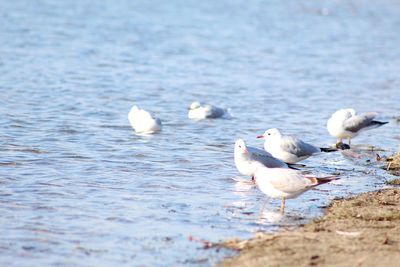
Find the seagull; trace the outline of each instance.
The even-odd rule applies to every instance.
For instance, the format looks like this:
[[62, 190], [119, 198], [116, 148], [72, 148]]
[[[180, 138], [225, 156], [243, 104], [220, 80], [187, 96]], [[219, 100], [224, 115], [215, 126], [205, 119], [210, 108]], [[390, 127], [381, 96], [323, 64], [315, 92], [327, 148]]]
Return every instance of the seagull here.
[[161, 131], [162, 127], [162, 124], [160, 119], [153, 116], [147, 111], [142, 109], [140, 109], [136, 106], [133, 106], [130, 111], [128, 115], [128, 119], [132, 127], [137, 133], [150, 134], [155, 133]]
[[300, 171], [286, 168], [268, 168], [258, 162], [253, 162], [252, 165], [255, 170], [254, 175], [256, 184], [263, 193], [272, 198], [282, 198], [280, 212], [284, 214], [285, 204], [285, 200], [295, 198], [307, 191], [319, 185], [339, 179], [337, 176], [329, 176], [320, 178], [307, 175], [303, 175]]
[[293, 136], [287, 135], [283, 135], [279, 130], [275, 128], [267, 129], [264, 134], [256, 137], [265, 139], [264, 145], [264, 149], [268, 152], [274, 157], [284, 161], [284, 162], [293, 164], [305, 159], [317, 153], [324, 152], [330, 152], [337, 151], [337, 149], [329, 148], [320, 148], [305, 142]]
[[219, 118], [223, 116], [227, 113], [227, 110], [222, 108], [217, 107], [209, 104], [203, 104], [199, 102], [196, 101], [191, 104], [188, 109], [188, 118], [193, 119], [198, 119], [215, 118]]
[[247, 147], [243, 139], [237, 139], [235, 143], [234, 155], [234, 159], [236, 167], [241, 174], [254, 177], [255, 166], [252, 163], [256, 161], [265, 166], [271, 168], [286, 168], [291, 167], [281, 160], [273, 157], [271, 154], [261, 149], [256, 148], [248, 146]]
[[383, 122], [374, 120], [378, 113], [373, 112], [369, 112], [357, 114], [355, 110], [351, 108], [348, 109], [340, 109], [333, 113], [327, 123], [327, 129], [331, 136], [338, 138], [338, 144], [341, 144], [343, 139], [347, 137], [349, 145], [351, 144], [351, 139], [358, 135], [362, 131], [379, 127], [389, 122]]

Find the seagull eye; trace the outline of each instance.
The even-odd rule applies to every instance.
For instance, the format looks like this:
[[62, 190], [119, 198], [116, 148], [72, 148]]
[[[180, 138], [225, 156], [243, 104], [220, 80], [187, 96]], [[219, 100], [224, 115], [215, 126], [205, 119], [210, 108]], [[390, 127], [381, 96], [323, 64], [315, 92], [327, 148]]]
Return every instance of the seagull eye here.
[[269, 132], [268, 135], [271, 135]]

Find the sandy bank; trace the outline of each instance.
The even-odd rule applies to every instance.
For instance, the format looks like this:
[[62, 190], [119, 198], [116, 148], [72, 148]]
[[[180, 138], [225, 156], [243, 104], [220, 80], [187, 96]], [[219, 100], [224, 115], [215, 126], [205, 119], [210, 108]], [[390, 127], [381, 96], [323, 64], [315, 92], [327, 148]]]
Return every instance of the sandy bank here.
[[335, 266], [400, 266], [400, 188], [392, 188], [369, 193], [365, 193], [353, 198], [342, 200], [335, 200], [328, 209], [325, 216], [307, 224], [294, 231], [271, 234], [261, 233], [249, 240], [230, 240], [223, 242], [222, 246], [234, 249], [240, 252], [238, 256], [227, 259], [219, 265], [224, 267], [231, 266]]

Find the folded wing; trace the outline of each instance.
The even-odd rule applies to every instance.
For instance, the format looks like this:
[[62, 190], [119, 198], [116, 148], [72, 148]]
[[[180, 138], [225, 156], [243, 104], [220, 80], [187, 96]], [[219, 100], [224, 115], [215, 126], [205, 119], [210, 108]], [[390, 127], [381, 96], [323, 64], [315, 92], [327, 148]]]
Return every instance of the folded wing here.
[[301, 140], [291, 136], [287, 136], [282, 138], [281, 145], [281, 149], [287, 152], [295, 155], [299, 157], [309, 156], [320, 151], [317, 147], [314, 146], [304, 142]]
[[349, 131], [355, 133], [365, 129], [370, 128], [377, 127], [373, 122], [374, 119], [377, 115], [377, 113], [371, 112], [366, 112], [368, 113], [364, 113], [357, 115], [356, 115], [344, 121], [343, 126], [346, 131]]

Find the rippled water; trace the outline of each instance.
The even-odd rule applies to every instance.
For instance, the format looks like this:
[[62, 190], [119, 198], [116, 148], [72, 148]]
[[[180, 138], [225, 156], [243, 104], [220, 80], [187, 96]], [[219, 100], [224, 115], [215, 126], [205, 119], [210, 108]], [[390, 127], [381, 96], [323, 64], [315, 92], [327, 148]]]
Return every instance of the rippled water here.
[[[152, 1], [4, 1], [0, 2], [0, 147], [1, 151], [0, 166], [0, 266], [207, 266], [217, 263], [227, 252], [203, 251], [200, 243], [188, 241], [189, 236], [215, 241], [233, 236], [248, 237], [258, 230], [275, 230], [282, 226], [294, 225], [321, 214], [321, 207], [337, 196], [344, 196], [381, 187], [386, 178], [371, 154], [356, 159], [336, 153], [324, 154], [303, 162], [320, 174], [342, 172], [342, 180], [288, 202], [286, 218], [276, 220], [279, 201], [271, 201], [262, 217], [258, 212], [265, 198], [259, 191], [234, 182], [232, 177], [240, 177], [233, 164], [233, 142], [239, 136], [255, 146], [263, 146], [255, 137], [267, 128], [277, 127], [321, 146], [333, 143], [324, 126], [331, 113], [341, 107], [353, 107], [361, 111], [378, 111], [390, 124], [359, 136], [354, 142], [358, 144], [372, 144], [391, 152], [397, 148], [399, 141], [399, 126], [392, 118], [399, 115], [400, 70], [400, 4], [396, 1]], [[147, 137], [134, 135], [126, 115], [133, 103], [152, 111], [164, 121], [164, 130], [159, 134]], [[233, 119], [194, 122], [186, 119], [186, 107], [196, 99], [231, 108]]]

